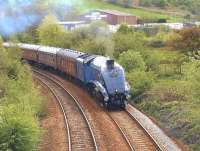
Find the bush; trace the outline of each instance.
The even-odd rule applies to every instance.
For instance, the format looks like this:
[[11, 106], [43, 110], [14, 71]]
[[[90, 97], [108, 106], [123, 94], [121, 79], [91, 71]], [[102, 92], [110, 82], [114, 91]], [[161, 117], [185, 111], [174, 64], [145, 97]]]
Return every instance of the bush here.
[[149, 49], [144, 51], [143, 50], [142, 55], [143, 59], [145, 62], [147, 69], [147, 71], [155, 71], [153, 72], [157, 73], [159, 69], [159, 64], [163, 57], [164, 56], [160, 53], [154, 50]]
[[145, 41], [145, 35], [141, 32], [125, 33], [126, 34], [122, 33], [119, 32], [115, 34], [114, 35], [113, 39], [115, 44], [114, 49], [114, 55], [117, 59], [121, 53], [125, 51], [131, 50], [138, 51], [142, 51], [144, 48], [146, 39]]
[[98, 42], [92, 39], [84, 39], [86, 40], [82, 40], [81, 45], [78, 47], [80, 47], [79, 49], [80, 51], [94, 54], [101, 55], [105, 55], [105, 51], [106, 49], [104, 44], [102, 40], [102, 42], [98, 41]]
[[37, 146], [39, 139], [39, 132], [40, 132], [38, 123], [36, 118], [39, 114], [41, 110], [42, 106], [42, 99], [39, 94], [33, 83], [31, 73], [29, 67], [26, 65], [21, 64], [20, 57], [20, 52], [18, 52], [18, 48], [16, 47], [9, 49], [4, 50], [0, 44], [0, 59], [0, 150], [5, 151], [11, 150], [20, 151], [35, 150]]
[[127, 72], [138, 70], [144, 71], [146, 70], [146, 66], [144, 61], [140, 53], [141, 52], [132, 51], [134, 50], [129, 50], [129, 51], [121, 53], [119, 57], [119, 63], [124, 67]]
[[[35, 119], [29, 115], [28, 115], [21, 113], [17, 113], [16, 108], [17, 107], [13, 107], [2, 111], [6, 114], [0, 115], [1, 119], [0, 130], [0, 150], [3, 151], [9, 151], [7, 150], [14, 151], [33, 151], [39, 141], [39, 137], [38, 137], [40, 132], [36, 119]], [[15, 111], [13, 111], [13, 108], [15, 108]]]
[[120, 33], [124, 34], [133, 33], [134, 31], [132, 27], [128, 27], [126, 24], [122, 24], [122, 26], [121, 24], [117, 32]]
[[131, 86], [131, 90], [132, 96], [137, 96], [141, 94], [150, 88], [151, 88], [151, 87], [154, 82], [154, 78], [155, 80], [154, 74], [150, 72], [147, 72], [135, 70], [136, 71], [133, 71], [127, 74], [127, 78]]
[[45, 17], [41, 24], [38, 28], [37, 31], [38, 29], [39, 40], [41, 44], [51, 46], [57, 46], [59, 47], [64, 41], [63, 37], [65, 33], [64, 32], [64, 28], [56, 23], [58, 22], [57, 20], [54, 16], [50, 15], [50, 16]]
[[184, 29], [179, 32], [178, 31], [178, 36], [177, 34], [173, 34], [176, 36], [173, 36], [171, 40], [168, 41], [168, 45], [169, 45], [175, 48], [176, 49], [180, 50], [184, 52], [192, 52], [197, 50], [200, 49], [200, 28], [187, 28], [189, 29]]

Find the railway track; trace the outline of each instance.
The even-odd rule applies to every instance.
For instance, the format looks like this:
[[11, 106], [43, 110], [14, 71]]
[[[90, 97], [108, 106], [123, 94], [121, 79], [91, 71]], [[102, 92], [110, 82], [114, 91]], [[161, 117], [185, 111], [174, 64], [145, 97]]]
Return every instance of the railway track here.
[[126, 110], [127, 114], [139, 124], [149, 137], [157, 146], [159, 150], [164, 151], [180, 151], [182, 150], [171, 138], [167, 136], [164, 131], [159, 128], [154, 122], [143, 113], [141, 112], [133, 106], [129, 104], [128, 105], [126, 108]]
[[59, 83], [54, 79], [36, 70], [33, 70], [35, 78], [37, 79], [49, 88], [49, 89], [54, 95], [59, 104], [64, 115], [64, 118], [66, 126], [68, 145], [68, 149], [69, 151], [73, 150], [77, 150], [98, 151], [98, 147], [94, 133], [87, 117], [84, 112], [82, 107], [76, 99]]
[[137, 151], [152, 151], [161, 150], [154, 140], [149, 137], [148, 133], [142, 128], [140, 124], [131, 117], [127, 111], [118, 111], [116, 112], [110, 112], [108, 113], [113, 121], [115, 121], [115, 122], [119, 127], [124, 134], [124, 135], [130, 143], [131, 147], [132, 145], [132, 150]]
[[40, 78], [36, 76], [34, 76], [36, 80], [37, 79], [42, 86], [43, 84], [43, 87], [47, 87], [48, 89], [55, 98], [59, 106], [64, 118], [64, 123], [66, 131], [67, 137], [68, 138], [66, 138], [68, 142], [68, 147], [67, 145], [68, 151], [71, 151], [71, 138], [69, 125], [65, 110], [64, 111], [64, 107], [61, 102], [61, 101], [58, 96], [54, 91], [52, 87], [47, 84]]
[[[122, 135], [121, 136], [121, 137], [126, 145], [127, 146], [122, 149], [126, 150], [130, 150], [134, 151], [135, 150], [132, 146], [129, 140], [124, 133], [117, 123], [113, 120], [110, 120], [110, 116], [105, 112], [104, 112], [101, 114], [98, 115], [102, 115], [104, 120], [109, 120], [110, 124], [111, 122], [114, 129], [115, 127], [115, 133], [116, 133], [120, 134], [118, 136]], [[108, 144], [109, 146], [108, 145], [105, 149], [106, 144], [101, 140], [97, 140], [99, 141], [99, 144], [105, 145], [104, 147], [102, 147], [101, 146], [101, 150], [107, 149], [110, 150], [117, 150], [113, 148], [116, 148], [114, 147], [113, 147], [112, 143]], [[93, 125], [92, 126], [97, 129], [98, 129], [98, 126], [96, 125], [101, 125], [101, 123], [95, 121], [96, 120], [91, 120], [93, 121]], [[60, 84], [62, 84], [62, 82], [57, 79], [58, 78], [52, 77], [52, 76], [48, 74], [49, 79], [50, 77], [55, 80]], [[96, 130], [96, 134], [100, 136], [100, 138], [102, 134], [100, 133], [103, 133], [98, 131], [100, 130]], [[87, 108], [87, 111], [89, 107], [89, 103], [87, 106], [85, 103], [84, 108]], [[103, 112], [102, 108], [101, 108], [97, 105], [99, 109], [101, 109]], [[99, 116], [97, 117], [93, 117], [96, 119], [98, 118], [99, 120]], [[35, 72], [39, 72], [34, 69], [33, 70]], [[101, 122], [105, 125], [103, 121], [101, 119]], [[118, 142], [118, 143], [122, 143], [122, 140]], [[94, 100], [92, 100], [92, 101], [95, 105]], [[47, 74], [46, 72], [43, 74]], [[90, 116], [89, 113], [88, 116]]]
[[[133, 111], [133, 107], [129, 107], [131, 106], [129, 104], [126, 110], [127, 111], [107, 112], [101, 112], [102, 115], [107, 114], [110, 118], [119, 131], [124, 139], [129, 149], [127, 150], [140, 151], [154, 151], [158, 150], [165, 151], [171, 151], [171, 150], [175, 151], [179, 151], [182, 150], [178, 148], [169, 138], [162, 139], [158, 138], [161, 137], [165, 137], [165, 136], [159, 136], [159, 135], [159, 133], [157, 133], [147, 125], [145, 127], [144, 123], [146, 122], [141, 122], [140, 117], [134, 113], [140, 114], [135, 111]], [[57, 81], [57, 83], [61, 84], [65, 82], [65, 80], [60, 80], [60, 77], [59, 79], [55, 76], [47, 72], [43, 72], [46, 74], [50, 77]], [[88, 101], [82, 101], [87, 105], [83, 108], [91, 108], [90, 107], [87, 102]], [[105, 120], [105, 124], [108, 117], [104, 116]], [[95, 127], [95, 124], [92, 124], [92, 121], [91, 123], [92, 127]], [[157, 137], [154, 135], [158, 135], [159, 137]], [[166, 142], [162, 141], [166, 139]], [[98, 118], [100, 117], [96, 117], [96, 119]], [[152, 123], [152, 125], [156, 125], [154, 124]], [[141, 118], [143, 121], [142, 117]], [[88, 110], [89, 113], [89, 109]]]

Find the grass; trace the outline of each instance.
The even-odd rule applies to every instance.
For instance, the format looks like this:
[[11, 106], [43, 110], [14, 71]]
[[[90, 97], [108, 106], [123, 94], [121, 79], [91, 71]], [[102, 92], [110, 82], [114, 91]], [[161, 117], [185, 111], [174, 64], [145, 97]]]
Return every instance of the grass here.
[[94, 9], [111, 9], [120, 11], [128, 13], [135, 15], [141, 19], [158, 19], [162, 18], [167, 19], [168, 22], [178, 22], [182, 21], [182, 18], [178, 16], [171, 16], [166, 13], [165, 14], [162, 10], [161, 12], [150, 10], [139, 8], [126, 8], [109, 3], [103, 2], [92, 0], [81, 0], [81, 3], [79, 5], [79, 9], [83, 12], [85, 12]]

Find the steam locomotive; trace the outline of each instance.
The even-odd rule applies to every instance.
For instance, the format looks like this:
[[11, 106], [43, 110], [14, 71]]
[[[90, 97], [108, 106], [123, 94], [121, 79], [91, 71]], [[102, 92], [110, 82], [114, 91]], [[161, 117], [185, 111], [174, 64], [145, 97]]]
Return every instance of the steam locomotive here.
[[[38, 45], [18, 43], [18, 47], [22, 50], [22, 58], [30, 62], [44, 65], [64, 73], [68, 76], [73, 78], [82, 83], [88, 90], [93, 96], [97, 97], [100, 102], [105, 108], [109, 109], [113, 107], [121, 108], [125, 108], [127, 100], [130, 95], [130, 85], [126, 82], [125, 77], [124, 69], [117, 63], [113, 60], [107, 57], [90, 54], [85, 53], [73, 50], [61, 48], [50, 47]], [[3, 43], [4, 47], [8, 48], [14, 45], [10, 43]]]

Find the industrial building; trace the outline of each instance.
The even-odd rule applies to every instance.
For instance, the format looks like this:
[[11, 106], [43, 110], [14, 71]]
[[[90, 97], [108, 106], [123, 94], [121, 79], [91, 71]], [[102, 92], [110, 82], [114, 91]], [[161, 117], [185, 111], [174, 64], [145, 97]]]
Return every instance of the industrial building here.
[[78, 17], [78, 20], [86, 21], [87, 22], [91, 22], [95, 20], [101, 20], [105, 21], [108, 25], [118, 25], [122, 24], [133, 25], [137, 24], [137, 17], [133, 15], [126, 13], [115, 10], [107, 10], [95, 9], [97, 10], [92, 10]]

